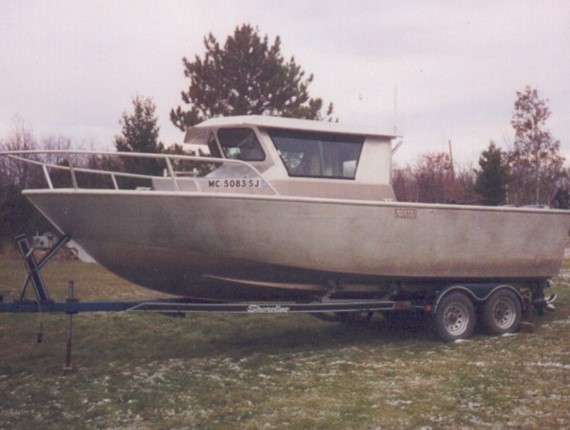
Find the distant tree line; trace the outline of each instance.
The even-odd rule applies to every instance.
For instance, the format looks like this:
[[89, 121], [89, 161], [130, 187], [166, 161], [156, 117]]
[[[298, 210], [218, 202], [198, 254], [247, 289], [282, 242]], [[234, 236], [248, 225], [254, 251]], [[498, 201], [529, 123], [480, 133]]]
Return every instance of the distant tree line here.
[[561, 177], [565, 176], [564, 158], [560, 153], [560, 142], [553, 138], [545, 123], [551, 113], [547, 105], [548, 100], [544, 100], [539, 97], [537, 90], [527, 86], [523, 91], [517, 91], [511, 123], [515, 133], [514, 143], [506, 149], [501, 149], [492, 140], [479, 157], [478, 168], [474, 169], [454, 166], [449, 153], [439, 152], [424, 154], [416, 165], [393, 169], [393, 184], [397, 198], [402, 201], [441, 203], [471, 203], [487, 205], [549, 205], [557, 189], [557, 184]]
[[[528, 87], [517, 93], [511, 123], [515, 133], [514, 143], [503, 150], [493, 142], [481, 153], [477, 169], [455, 165], [447, 152], [424, 153], [415, 164], [394, 168], [392, 178], [397, 199], [402, 201], [444, 203], [464, 203], [494, 205], [548, 204], [564, 171], [559, 141], [554, 139], [545, 124], [551, 114], [546, 101], [539, 97], [537, 90]], [[293, 57], [286, 61], [281, 52], [281, 40], [277, 36], [272, 43], [251, 26], [245, 24], [237, 27], [222, 46], [212, 34], [204, 38], [205, 55], [183, 60], [184, 74], [189, 81], [188, 88], [180, 94], [186, 109], [179, 106], [171, 110], [170, 117], [173, 124], [183, 130], [203, 120], [217, 116], [258, 114], [333, 121], [333, 106], [309, 95], [308, 89], [314, 75], [306, 75]], [[0, 157], [0, 239], [21, 232], [29, 233], [51, 228], [21, 195], [21, 189], [45, 186], [41, 170]], [[116, 151], [132, 152], [185, 154], [182, 145], [165, 146], [159, 139], [159, 130], [155, 104], [151, 98], [137, 96], [132, 99], [132, 112], [124, 112], [119, 121], [121, 129], [113, 141]], [[26, 127], [22, 121], [16, 121], [9, 135], [0, 139], [0, 150], [55, 149], [71, 149], [72, 141], [64, 137], [49, 137], [37, 142], [30, 127]], [[103, 166], [134, 173], [161, 174], [163, 166], [153, 160], [124, 158], [118, 163], [104, 157], [90, 157], [82, 161], [53, 155], [49, 161], [64, 165], [71, 163], [95, 168]], [[64, 174], [53, 173], [56, 184], [67, 184], [71, 180]], [[104, 186], [98, 178], [84, 177], [89, 186]]]

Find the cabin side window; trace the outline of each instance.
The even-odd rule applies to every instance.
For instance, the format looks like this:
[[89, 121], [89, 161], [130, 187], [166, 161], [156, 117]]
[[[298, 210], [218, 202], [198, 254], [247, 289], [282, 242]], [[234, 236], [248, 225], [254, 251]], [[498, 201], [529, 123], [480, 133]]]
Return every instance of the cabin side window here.
[[217, 158], [222, 158], [222, 156], [215, 138], [213, 134], [210, 134], [207, 145], [211, 156]]
[[321, 177], [341, 179], [354, 179], [364, 140], [363, 136], [340, 135], [327, 133], [299, 132], [286, 130], [279, 130], [273, 129], [268, 132], [290, 176], [297, 177]]
[[231, 159], [235, 159], [245, 161], [262, 161], [265, 159], [265, 155], [257, 138], [253, 130], [248, 128], [225, 128], [217, 130], [217, 136], [222, 150], [226, 158]]

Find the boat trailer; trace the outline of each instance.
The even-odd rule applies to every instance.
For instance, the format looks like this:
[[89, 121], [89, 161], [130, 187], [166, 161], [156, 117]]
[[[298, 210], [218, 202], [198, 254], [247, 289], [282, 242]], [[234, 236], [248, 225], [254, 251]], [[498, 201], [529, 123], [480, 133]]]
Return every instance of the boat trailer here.
[[[7, 302], [0, 293], [0, 313], [65, 313], [68, 317], [66, 357], [64, 368], [65, 372], [73, 370], [71, 362], [72, 328], [73, 315], [83, 312], [111, 312], [156, 313], [181, 317], [189, 313], [215, 313], [270, 314], [295, 313], [304, 313], [327, 319], [324, 314], [360, 313], [365, 314], [380, 311], [411, 310], [413, 306], [410, 301], [365, 300], [348, 300], [324, 299], [314, 302], [246, 303], [205, 302], [186, 297], [127, 301], [81, 301], [74, 296], [74, 281], [68, 282], [68, 297], [64, 302], [51, 299], [41, 275], [41, 270], [71, 238], [67, 235], [62, 236], [38, 262], [34, 253], [34, 248], [30, 246], [26, 236], [22, 234], [15, 238], [19, 253], [25, 265], [26, 273], [19, 299]], [[35, 300], [26, 297], [30, 284], [35, 294]], [[43, 330], [39, 331], [37, 341], [41, 344], [43, 337]]]
[[[177, 298], [143, 300], [133, 301], [92, 301], [82, 302], [73, 297], [73, 281], [69, 282], [68, 298], [64, 301], [55, 301], [51, 299], [40, 273], [41, 268], [71, 239], [68, 235], [64, 235], [46, 254], [41, 260], [37, 261], [25, 235], [18, 235], [16, 239], [20, 254], [24, 262], [27, 273], [19, 300], [5, 301], [0, 295], [0, 312], [9, 313], [51, 313], [56, 312], [70, 314], [74, 314], [82, 312], [146, 312], [168, 314], [181, 316], [187, 313], [219, 312], [228, 313], [304, 313], [339, 312], [379, 311], [411, 309], [412, 305], [409, 301], [400, 302], [380, 300], [325, 300], [316, 302], [292, 303], [229, 303], [205, 302], [183, 297]], [[27, 290], [31, 283], [37, 300], [25, 299]]]
[[[501, 283], [444, 284], [429, 300], [419, 301], [406, 297], [402, 300], [358, 299], [332, 299], [325, 295], [315, 302], [248, 303], [206, 302], [184, 297], [130, 301], [81, 301], [74, 296], [74, 281], [68, 282], [68, 298], [64, 301], [52, 300], [43, 281], [40, 271], [63, 246], [71, 239], [69, 235], [62, 236], [38, 262], [25, 235], [18, 235], [15, 240], [27, 272], [19, 299], [6, 302], [0, 294], [0, 313], [63, 313], [68, 316], [67, 349], [64, 371], [74, 370], [71, 363], [72, 327], [73, 315], [83, 312], [108, 312], [157, 313], [172, 316], [184, 316], [188, 313], [227, 313], [260, 314], [304, 313], [326, 320], [345, 322], [354, 324], [369, 320], [374, 312], [405, 311], [421, 311], [431, 313], [434, 317], [436, 327], [440, 327], [439, 336], [444, 340], [452, 340], [459, 337], [453, 331], [463, 330], [467, 320], [475, 318], [472, 309], [475, 302], [483, 306], [483, 315], [498, 300], [503, 308], [507, 306], [507, 313], [495, 316], [492, 312], [487, 318], [496, 334], [510, 330], [509, 326], [500, 326], [505, 323], [511, 324], [532, 306], [541, 314], [545, 309], [552, 310], [556, 295], [545, 298], [544, 289], [548, 287], [548, 280], [537, 282], [529, 292], [531, 297], [524, 297], [518, 289]], [[35, 295], [35, 300], [27, 299], [26, 292], [31, 284]], [[41, 329], [37, 341], [42, 342], [43, 334]]]

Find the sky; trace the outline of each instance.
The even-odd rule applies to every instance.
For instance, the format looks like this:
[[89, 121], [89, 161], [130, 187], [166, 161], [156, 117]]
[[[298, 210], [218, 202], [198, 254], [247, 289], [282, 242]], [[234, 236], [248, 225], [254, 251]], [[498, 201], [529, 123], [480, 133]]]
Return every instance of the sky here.
[[455, 161], [463, 166], [474, 165], [491, 140], [506, 149], [515, 139], [510, 122], [517, 93], [528, 85], [538, 90], [540, 97], [547, 100], [552, 114], [546, 126], [561, 143], [561, 151], [570, 161], [570, 2], [562, 1], [362, 0], [249, 0], [235, 1], [213, 0], [22, 0], [16, 1], [0, 0], [0, 139], [7, 137], [18, 120], [33, 130], [37, 139], [62, 136], [70, 138], [75, 146], [112, 149], [114, 138], [121, 131], [119, 120], [124, 112], [132, 112], [132, 99], [137, 96], [152, 98], [157, 108], [161, 141], [167, 144], [182, 142], [183, 134], [169, 121], [169, 110], [183, 104], [180, 95], [190, 84], [183, 74], [182, 58], [204, 55], [203, 37], [211, 32], [221, 43], [240, 25], [248, 22], [272, 40], [279, 35], [284, 58], [293, 57], [306, 73], [315, 75], [309, 89], [310, 95], [333, 103], [335, 115], [342, 123], [381, 128], [397, 128], [405, 142], [393, 160], [399, 165], [416, 163], [423, 153], [449, 150], [450, 141]]

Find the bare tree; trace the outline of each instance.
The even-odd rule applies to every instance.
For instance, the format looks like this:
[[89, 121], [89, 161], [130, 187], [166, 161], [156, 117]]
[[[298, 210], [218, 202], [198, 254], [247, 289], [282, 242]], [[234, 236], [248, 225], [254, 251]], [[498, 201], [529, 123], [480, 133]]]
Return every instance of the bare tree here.
[[457, 199], [454, 181], [454, 173], [449, 154], [441, 152], [428, 153], [423, 155], [415, 170], [415, 174], [418, 190], [418, 201], [422, 202], [439, 203], [451, 202]]
[[477, 201], [474, 185], [474, 176], [471, 170], [458, 167], [452, 170], [451, 158], [449, 154], [441, 152], [422, 154], [417, 164], [413, 166], [407, 165], [403, 168], [397, 168], [393, 169], [392, 182], [397, 200], [402, 201], [434, 203], [473, 203]]
[[[22, 118], [16, 117], [13, 121], [12, 126], [7, 138], [3, 139], [3, 151], [19, 151], [34, 150], [38, 148], [37, 142], [34, 136], [32, 129], [26, 124]], [[33, 182], [33, 178], [38, 176], [33, 174], [34, 169], [31, 169], [30, 166], [24, 163], [15, 163], [4, 160], [3, 165], [4, 175], [6, 180], [6, 184], [12, 184], [22, 188], [28, 186]]]
[[511, 123], [515, 131], [515, 139], [512, 150], [509, 154], [509, 161], [510, 173], [508, 181], [509, 201], [516, 204], [547, 204], [554, 191], [556, 181], [561, 175], [564, 158], [560, 153], [560, 142], [553, 138], [549, 130], [545, 129], [545, 124], [551, 113], [547, 105], [548, 100], [540, 99], [537, 90], [527, 86], [524, 91], [516, 92], [517, 96], [514, 106], [514, 111]]
[[410, 165], [407, 165], [402, 168], [396, 167], [393, 169], [392, 180], [393, 189], [398, 201], [413, 202], [417, 202], [419, 196], [417, 183], [414, 171]]
[[[8, 173], [8, 165], [7, 161], [5, 157], [0, 157], [0, 219], [3, 219], [3, 215], [7, 210], [8, 188], [10, 181]], [[5, 146], [3, 141], [0, 141], [0, 151], [5, 151]]]
[[[28, 231], [48, 227], [47, 223], [41, 216], [26, 200], [21, 193], [23, 189], [42, 186], [46, 183], [43, 174], [39, 168], [26, 163], [17, 162], [4, 157], [0, 157], [0, 237], [4, 237], [24, 231]], [[46, 149], [71, 149], [71, 141], [63, 137], [52, 137], [42, 140], [43, 144], [39, 145], [30, 126], [25, 123], [20, 117], [14, 119], [10, 132], [6, 137], [0, 141], [0, 151], [20, 151], [35, 150], [42, 146]], [[48, 160], [44, 156], [43, 160], [59, 163], [55, 158]], [[29, 158], [42, 159], [39, 155], [30, 155]]]

